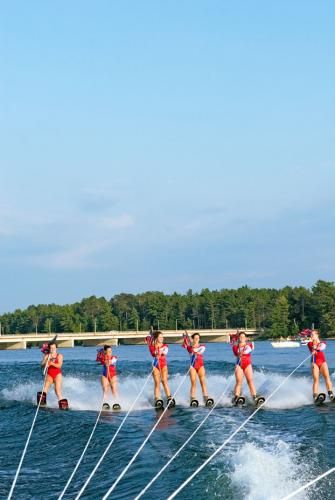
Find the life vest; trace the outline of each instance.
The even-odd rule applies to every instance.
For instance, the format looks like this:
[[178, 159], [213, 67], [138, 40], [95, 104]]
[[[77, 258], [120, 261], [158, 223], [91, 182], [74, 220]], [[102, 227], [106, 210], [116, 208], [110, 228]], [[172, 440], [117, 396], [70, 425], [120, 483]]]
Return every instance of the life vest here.
[[44, 354], [48, 354], [50, 351], [50, 347], [48, 343], [44, 343], [41, 348], [41, 352]]
[[105, 356], [104, 349], [100, 349], [97, 351], [96, 362], [102, 363], [100, 364], [105, 364]]
[[238, 343], [239, 337], [238, 333], [234, 334], [230, 334], [230, 344], [233, 345], [237, 343]]

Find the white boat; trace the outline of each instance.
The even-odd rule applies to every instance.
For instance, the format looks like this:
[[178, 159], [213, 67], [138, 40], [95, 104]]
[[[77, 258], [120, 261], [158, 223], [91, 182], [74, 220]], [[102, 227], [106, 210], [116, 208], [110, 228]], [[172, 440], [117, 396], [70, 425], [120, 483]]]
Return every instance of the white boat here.
[[286, 340], [275, 341], [271, 342], [272, 347], [275, 348], [291, 348], [300, 347], [300, 342], [296, 341]]

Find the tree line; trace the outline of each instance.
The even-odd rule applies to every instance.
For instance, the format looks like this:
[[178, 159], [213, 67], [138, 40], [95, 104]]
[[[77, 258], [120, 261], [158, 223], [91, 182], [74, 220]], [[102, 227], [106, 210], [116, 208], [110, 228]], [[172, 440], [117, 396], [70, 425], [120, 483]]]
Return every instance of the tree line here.
[[31, 305], [25, 309], [3, 314], [0, 318], [2, 334], [40, 332], [47, 333], [123, 330], [148, 330], [151, 325], [155, 328], [163, 330], [172, 329], [235, 328], [253, 328], [262, 330], [264, 336], [276, 337], [294, 335], [303, 329], [312, 327], [319, 328], [323, 336], [335, 335], [335, 286], [333, 282], [319, 280], [311, 289], [303, 287], [285, 287], [281, 289], [252, 288], [245, 286], [235, 289], [210, 290], [206, 289], [196, 293], [189, 289], [186, 294], [173, 293], [168, 295], [158, 291], [150, 291], [138, 294], [121, 293], [114, 296], [109, 300], [103, 297], [91, 296], [73, 304], [61, 305], [51, 304]]

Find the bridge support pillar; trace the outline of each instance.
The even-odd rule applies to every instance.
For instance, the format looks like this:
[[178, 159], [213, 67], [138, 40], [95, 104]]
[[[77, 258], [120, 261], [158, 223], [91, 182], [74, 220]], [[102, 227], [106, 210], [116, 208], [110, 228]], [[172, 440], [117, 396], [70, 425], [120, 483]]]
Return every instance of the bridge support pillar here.
[[229, 343], [230, 339], [231, 338], [227, 335], [210, 336], [206, 336], [206, 334], [205, 334], [201, 336], [201, 340], [206, 343], [216, 342], [225, 343]]
[[138, 338], [120, 338], [119, 340], [119, 344], [122, 345], [144, 345], [145, 343], [145, 341], [144, 337], [140, 337]]
[[74, 346], [74, 340], [73, 338], [69, 339], [65, 339], [57, 338], [57, 344], [59, 348], [73, 348]]
[[26, 349], [27, 345], [27, 343], [24, 339], [24, 341], [19, 341], [7, 342], [1, 343], [1, 349], [7, 350], [11, 350]]

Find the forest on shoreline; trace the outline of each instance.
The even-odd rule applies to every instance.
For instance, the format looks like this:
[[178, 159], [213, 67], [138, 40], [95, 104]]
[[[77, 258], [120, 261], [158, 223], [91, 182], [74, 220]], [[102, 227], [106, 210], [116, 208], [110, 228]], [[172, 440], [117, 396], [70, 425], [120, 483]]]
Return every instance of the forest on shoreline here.
[[20, 309], [0, 315], [0, 319], [2, 334], [38, 332], [52, 332], [56, 333], [69, 332], [148, 330], [152, 324], [155, 329], [166, 329], [241, 328], [254, 328], [263, 330], [263, 336], [275, 338], [282, 336], [295, 335], [304, 328], [309, 328], [313, 325], [320, 329], [322, 336], [335, 336], [335, 286], [333, 282], [319, 280], [312, 288], [286, 286], [281, 289], [252, 288], [244, 286], [237, 289], [203, 290], [199, 292], [188, 291], [184, 294], [175, 293], [167, 294], [157, 291], [150, 291], [138, 294], [122, 293], [115, 295], [109, 300], [103, 297], [92, 296], [75, 303], [63, 305], [49, 304], [31, 305], [25, 309]]

